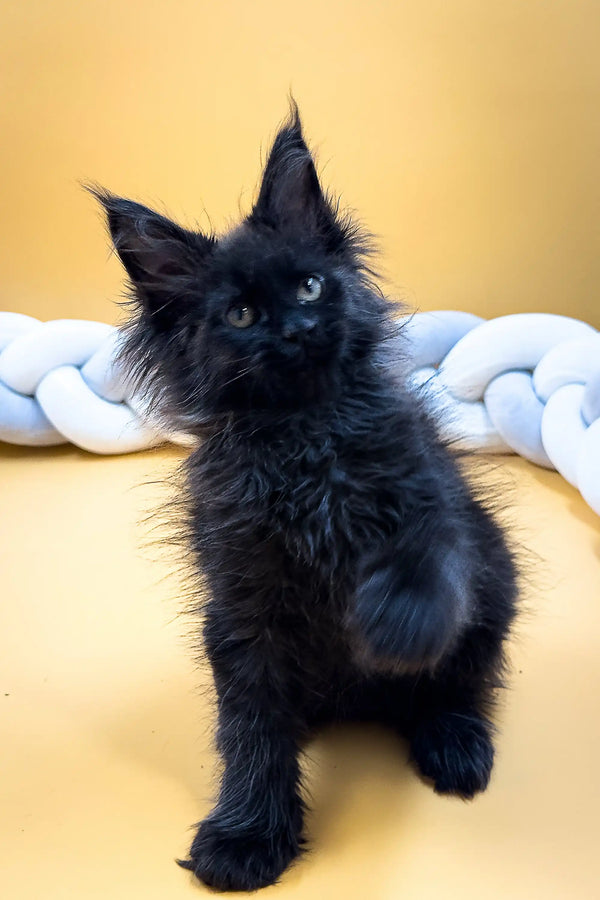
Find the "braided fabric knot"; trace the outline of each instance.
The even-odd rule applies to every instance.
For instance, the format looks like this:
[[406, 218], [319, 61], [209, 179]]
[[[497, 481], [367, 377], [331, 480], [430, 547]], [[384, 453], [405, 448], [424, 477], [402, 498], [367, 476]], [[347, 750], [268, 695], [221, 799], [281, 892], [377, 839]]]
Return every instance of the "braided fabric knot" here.
[[411, 384], [425, 395], [426, 401], [436, 412], [445, 434], [465, 449], [490, 453], [517, 453], [541, 466], [555, 469], [582, 493], [585, 501], [600, 514], [600, 334], [590, 325], [565, 316], [536, 313], [514, 314], [487, 321], [466, 313], [441, 311], [406, 317], [402, 322], [402, 329], [410, 342]]
[[[600, 333], [586, 323], [564, 316], [533, 313], [510, 315], [487, 321], [465, 312], [442, 311], [406, 316], [400, 320], [403, 342], [398, 354], [409, 362], [411, 387], [422, 394], [436, 415], [444, 434], [466, 450], [493, 453], [517, 453], [542, 466], [556, 469], [581, 492], [588, 504], [600, 514]], [[80, 320], [58, 320], [43, 323], [23, 314], [0, 312], [0, 441], [36, 446], [71, 442], [90, 452], [105, 454], [129, 453], [169, 441], [190, 444], [189, 436], [164, 431], [152, 418], [152, 412], [133, 391], [126, 375], [115, 363], [120, 337], [118, 329], [107, 324]]]
[[114, 364], [119, 338], [119, 330], [107, 324], [81, 320], [56, 320], [43, 323], [29, 316], [0, 312], [0, 439], [11, 443], [38, 446], [71, 442], [88, 451], [101, 454], [128, 453], [164, 442], [168, 438], [159, 429], [142, 420], [136, 411], [135, 399], [124, 375]]

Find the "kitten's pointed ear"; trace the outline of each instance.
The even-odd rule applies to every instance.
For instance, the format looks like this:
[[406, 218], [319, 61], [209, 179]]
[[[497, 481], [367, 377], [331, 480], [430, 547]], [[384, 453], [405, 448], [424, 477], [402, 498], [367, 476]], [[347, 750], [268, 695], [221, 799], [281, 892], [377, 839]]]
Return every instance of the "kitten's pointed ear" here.
[[293, 104], [290, 117], [278, 133], [270, 152], [263, 175], [258, 198], [250, 217], [251, 221], [278, 229], [290, 227], [316, 233], [328, 239], [339, 239], [339, 231], [336, 225], [335, 215], [321, 188], [312, 156], [304, 140], [297, 106]]
[[116, 196], [96, 187], [88, 188], [104, 208], [113, 244], [128, 274], [139, 300], [150, 313], [157, 311], [167, 302], [182, 297], [198, 283], [204, 266], [215, 242], [201, 234], [184, 229], [160, 214], [140, 204]]

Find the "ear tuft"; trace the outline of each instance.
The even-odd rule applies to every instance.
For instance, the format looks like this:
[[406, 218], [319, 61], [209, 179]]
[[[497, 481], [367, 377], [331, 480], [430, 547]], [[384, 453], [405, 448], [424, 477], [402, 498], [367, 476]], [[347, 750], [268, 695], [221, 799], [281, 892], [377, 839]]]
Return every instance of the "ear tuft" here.
[[214, 238], [184, 229], [165, 217], [143, 205], [115, 195], [98, 186], [89, 185], [85, 188], [99, 201], [106, 213], [109, 231], [115, 248], [128, 274], [137, 297], [150, 312], [164, 303], [183, 294], [197, 282], [207, 258], [215, 244]]
[[341, 233], [337, 230], [335, 214], [321, 188], [312, 156], [303, 137], [301, 120], [297, 104], [290, 99], [290, 115], [277, 134], [269, 154], [263, 175], [258, 198], [249, 219], [253, 224], [260, 224], [277, 229], [292, 229], [315, 234], [328, 239], [339, 239]]

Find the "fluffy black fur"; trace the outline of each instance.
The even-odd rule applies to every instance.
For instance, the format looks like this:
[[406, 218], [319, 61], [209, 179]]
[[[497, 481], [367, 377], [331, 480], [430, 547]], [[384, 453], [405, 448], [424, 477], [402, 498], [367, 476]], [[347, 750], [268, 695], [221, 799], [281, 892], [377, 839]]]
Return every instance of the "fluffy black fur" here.
[[[225, 766], [216, 806], [199, 828], [185, 865], [207, 884], [222, 890], [251, 890], [275, 882], [303, 846], [303, 813], [298, 760], [301, 747], [315, 727], [332, 720], [373, 719], [387, 724], [409, 739], [413, 761], [438, 791], [469, 798], [488, 785], [493, 759], [491, 710], [502, 673], [503, 649], [515, 611], [517, 572], [501, 529], [463, 477], [458, 462], [398, 373], [393, 311], [372, 283], [365, 259], [369, 244], [322, 191], [295, 107], [271, 148], [256, 205], [240, 226], [220, 239], [183, 229], [147, 208], [99, 190], [114, 244], [132, 282], [134, 307], [123, 357], [168, 423], [204, 438], [185, 464], [191, 549], [208, 589], [202, 630], [218, 696], [218, 747]], [[321, 297], [303, 304], [309, 276], [320, 276]], [[230, 316], [257, 318], [248, 328], [235, 328]]]

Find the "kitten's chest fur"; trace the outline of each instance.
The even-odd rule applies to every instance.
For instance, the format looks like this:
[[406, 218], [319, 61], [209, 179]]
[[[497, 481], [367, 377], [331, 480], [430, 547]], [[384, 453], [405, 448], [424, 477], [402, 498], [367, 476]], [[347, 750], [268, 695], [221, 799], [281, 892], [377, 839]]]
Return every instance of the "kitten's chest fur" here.
[[346, 563], [354, 548], [376, 541], [394, 529], [399, 510], [391, 498], [393, 491], [393, 470], [381, 464], [382, 437], [369, 429], [360, 435], [349, 432], [346, 410], [323, 427], [323, 423], [304, 422], [302, 428], [294, 429], [272, 445], [273, 482], [268, 515], [284, 537], [288, 551], [311, 567], [331, 570], [332, 574]]
[[403, 411], [403, 395], [390, 398], [388, 391], [372, 390], [340, 398], [337, 402], [267, 422], [253, 422], [252, 427], [235, 424], [208, 441], [194, 458], [192, 487], [198, 512], [197, 525], [203, 531], [204, 561], [212, 552], [220, 557], [228, 545], [246, 553], [250, 565], [262, 555], [280, 552], [290, 566], [303, 568], [318, 581], [329, 582], [347, 576], [360, 556], [374, 551], [401, 528], [404, 506], [413, 487], [417, 448], [406, 449], [413, 439], [406, 429], [410, 420]]

